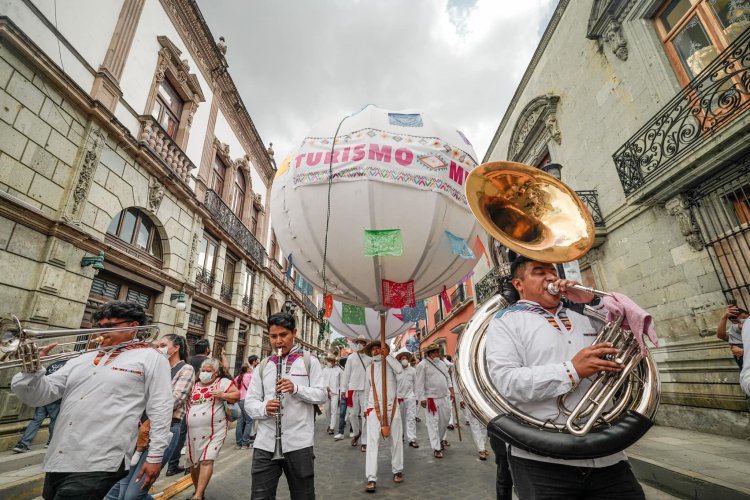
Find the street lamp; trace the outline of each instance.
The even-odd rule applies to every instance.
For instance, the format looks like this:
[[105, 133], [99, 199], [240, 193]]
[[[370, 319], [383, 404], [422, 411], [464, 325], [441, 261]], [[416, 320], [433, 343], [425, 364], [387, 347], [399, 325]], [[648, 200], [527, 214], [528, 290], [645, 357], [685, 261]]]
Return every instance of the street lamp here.
[[182, 311], [186, 309], [186, 296], [184, 291], [179, 291], [181, 292], [170, 294], [170, 302], [177, 302], [175, 306], [176, 310]]
[[540, 167], [540, 169], [547, 173], [548, 173], [554, 177], [559, 180], [561, 179], [561, 173], [562, 165], [555, 163], [549, 163]]

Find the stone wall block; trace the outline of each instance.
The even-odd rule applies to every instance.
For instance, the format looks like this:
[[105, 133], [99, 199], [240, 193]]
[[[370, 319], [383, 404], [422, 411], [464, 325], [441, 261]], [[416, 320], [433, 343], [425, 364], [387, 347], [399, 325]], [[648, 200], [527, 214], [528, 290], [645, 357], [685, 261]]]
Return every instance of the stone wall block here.
[[4, 60], [0, 58], [0, 88], [5, 88], [8, 83], [9, 82], [14, 71], [13, 67]]
[[49, 98], [45, 100], [39, 115], [39, 117], [64, 136], [67, 136], [73, 121], [72, 117], [65, 112]]
[[16, 100], [4, 91], [0, 89], [0, 120], [12, 125], [23, 106], [21, 103]]
[[58, 161], [53, 155], [44, 149], [44, 147], [32, 142], [27, 145], [27, 146], [21, 159], [21, 162], [26, 165], [37, 173], [47, 178], [52, 178], [54, 172]]
[[133, 187], [122, 178], [116, 175], [109, 175], [105, 184], [105, 188], [119, 199], [120, 205], [124, 208], [133, 206], [134, 202]]
[[36, 115], [32, 113], [27, 109], [22, 109], [19, 113], [14, 123], [14, 128], [25, 135], [34, 142], [42, 145], [46, 143], [50, 133], [51, 127]]
[[100, 163], [122, 178], [126, 162], [123, 158], [109, 147], [108, 143], [102, 150], [100, 158]]
[[0, 250], [6, 250], [7, 246], [10, 241], [13, 230], [16, 224], [15, 222], [5, 218], [0, 217]]
[[693, 260], [698, 260], [705, 257], [705, 252], [697, 252], [692, 249], [688, 243], [669, 249], [671, 254], [675, 265], [680, 265], [686, 262]]
[[9, 125], [0, 121], [0, 152], [8, 155], [17, 160], [20, 160], [23, 154], [25, 148], [28, 141], [27, 137], [20, 132], [14, 129]]
[[43, 204], [57, 211], [62, 205], [65, 192], [61, 187], [40, 175], [36, 175], [33, 180], [30, 188], [28, 192], [29, 196]]
[[[0, 315], [3, 316], [15, 315], [19, 317], [26, 317], [26, 305], [31, 292], [28, 290], [23, 290], [9, 286], [0, 286]], [[2, 260], [4, 260], [4, 255], [0, 253], [0, 268], [2, 268]]]
[[711, 273], [698, 277], [699, 293], [705, 293], [713, 291], [720, 289], [720, 283], [718, 278], [715, 273]]
[[92, 204], [101, 210], [104, 211], [113, 217], [124, 208], [117, 197], [99, 184], [94, 183], [91, 187], [88, 198], [88, 204]]
[[[34, 176], [34, 172], [29, 168], [7, 155], [3, 153], [0, 156], [0, 184], [8, 186], [18, 192], [25, 195], [28, 191]], [[35, 207], [39, 203], [34, 203]]]
[[42, 261], [48, 237], [21, 224], [17, 224], [14, 230], [10, 241], [7, 247], [7, 251], [22, 257], [36, 261]]
[[53, 85], [49, 84], [41, 73], [35, 73], [32, 81], [35, 86], [41, 91], [55, 104], [59, 106], [62, 104], [63, 100], [62, 96]]
[[45, 265], [43, 268], [42, 275], [40, 281], [39, 289], [49, 293], [58, 294], [60, 290], [65, 272], [65, 270], [55, 266]]
[[14, 72], [10, 80], [5, 88], [7, 92], [35, 114], [40, 111], [45, 98], [44, 93], [39, 90], [34, 84], [19, 72]]
[[78, 146], [60, 134], [56, 130], [52, 130], [45, 147], [59, 159], [69, 165], [74, 165], [78, 151]]

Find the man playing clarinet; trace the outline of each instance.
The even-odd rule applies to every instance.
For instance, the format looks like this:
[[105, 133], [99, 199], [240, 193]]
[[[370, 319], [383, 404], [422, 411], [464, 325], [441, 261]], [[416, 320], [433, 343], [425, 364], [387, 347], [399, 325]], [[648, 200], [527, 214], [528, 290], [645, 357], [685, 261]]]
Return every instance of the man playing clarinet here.
[[[252, 483], [251, 500], [275, 499], [279, 479], [283, 471], [286, 478], [292, 500], [307, 500], [315, 498], [313, 461], [314, 421], [314, 405], [326, 402], [326, 390], [319, 361], [293, 344], [297, 333], [295, 319], [291, 314], [283, 312], [269, 316], [268, 323], [270, 344], [276, 353], [258, 366], [250, 383], [245, 402], [246, 411], [258, 424], [252, 466]], [[277, 415], [281, 414], [281, 425], [277, 430]]]

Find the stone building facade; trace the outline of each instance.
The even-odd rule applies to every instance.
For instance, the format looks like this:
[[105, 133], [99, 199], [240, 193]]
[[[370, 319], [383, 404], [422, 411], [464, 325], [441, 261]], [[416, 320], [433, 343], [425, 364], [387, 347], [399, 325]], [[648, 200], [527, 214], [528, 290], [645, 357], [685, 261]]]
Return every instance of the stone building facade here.
[[[0, 0], [0, 316], [16, 315], [28, 329], [91, 327], [91, 313], [99, 304], [115, 298], [140, 302], [162, 332], [186, 335], [190, 344], [203, 337], [210, 341], [216, 354], [224, 347], [231, 367], [238, 367], [248, 355], [269, 352], [264, 319], [290, 301], [295, 304], [300, 345], [314, 352], [323, 352], [328, 340], [319, 335], [317, 299], [298, 292], [285, 272], [283, 255], [268, 222], [268, 200], [275, 169], [272, 149], [265, 147], [228, 71], [225, 43], [217, 45], [194, 1], [158, 0], [76, 1], [54, 12], [52, 3], [33, 0]], [[32, 415], [6, 388], [0, 394], [0, 434], [19, 428], [14, 422]], [[1, 371], [0, 384], [7, 386], [12, 370]]]
[[747, 244], [750, 149], [747, 133], [750, 128], [748, 77], [750, 73], [750, 6], [747, 2], [666, 0], [561, 0], [496, 132], [484, 161], [512, 160], [538, 166], [551, 162], [562, 164], [562, 180], [597, 205], [597, 247], [579, 262], [584, 283], [629, 295], [654, 316], [662, 347], [654, 351], [660, 372], [663, 392], [657, 419], [661, 424], [735, 436], [750, 437], [750, 418], [745, 397], [738, 385], [738, 370], [726, 343], [715, 339], [717, 320], [731, 299], [743, 307], [750, 305], [750, 252]]

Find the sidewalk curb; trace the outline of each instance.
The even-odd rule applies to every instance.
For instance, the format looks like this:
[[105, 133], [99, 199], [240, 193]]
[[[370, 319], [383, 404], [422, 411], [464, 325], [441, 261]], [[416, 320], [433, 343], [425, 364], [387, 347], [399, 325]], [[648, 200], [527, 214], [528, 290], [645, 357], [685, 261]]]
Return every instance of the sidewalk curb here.
[[687, 498], [720, 498], [724, 500], [746, 499], [750, 497], [750, 489], [727, 483], [715, 478], [697, 472], [684, 469], [635, 454], [629, 453], [628, 457], [634, 473], [639, 480], [668, 493]]
[[170, 484], [164, 488], [161, 492], [154, 493], [151, 495], [155, 498], [163, 499], [165, 500], [173, 497], [192, 486], [192, 477], [188, 474]]

